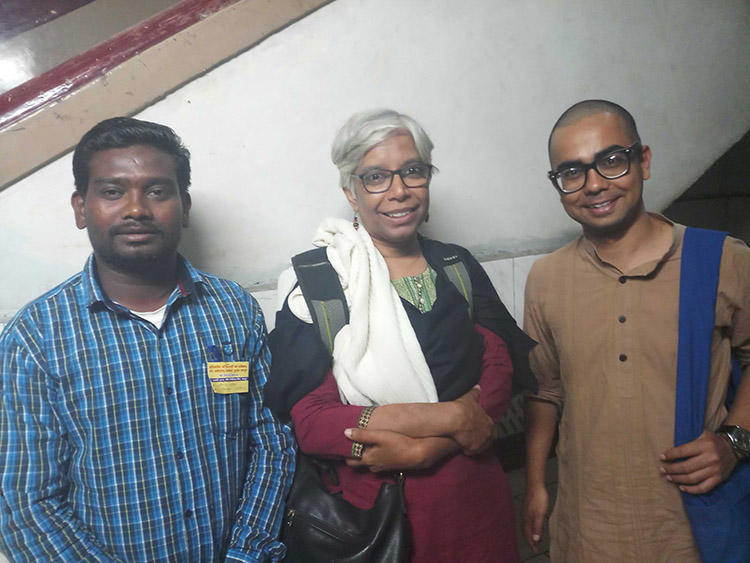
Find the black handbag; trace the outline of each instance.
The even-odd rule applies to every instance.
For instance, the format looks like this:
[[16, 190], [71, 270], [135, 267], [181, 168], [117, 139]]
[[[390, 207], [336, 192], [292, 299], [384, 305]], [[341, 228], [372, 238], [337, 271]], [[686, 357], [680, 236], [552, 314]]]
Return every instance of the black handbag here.
[[403, 476], [399, 474], [396, 483], [383, 483], [372, 509], [359, 509], [343, 499], [341, 493], [332, 494], [327, 491], [321, 479], [317, 466], [325, 463], [298, 452], [294, 481], [287, 501], [280, 539], [288, 547], [284, 561], [291, 563], [399, 563], [408, 561], [411, 544], [411, 533], [406, 515], [403, 493]]

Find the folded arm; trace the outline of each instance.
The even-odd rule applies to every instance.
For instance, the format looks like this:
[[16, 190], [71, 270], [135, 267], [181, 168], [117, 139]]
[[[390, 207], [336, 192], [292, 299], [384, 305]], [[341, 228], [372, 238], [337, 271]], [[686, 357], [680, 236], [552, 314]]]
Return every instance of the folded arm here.
[[469, 455], [478, 453], [490, 446], [497, 433], [496, 423], [508, 407], [510, 398], [512, 367], [507, 348], [501, 338], [484, 327], [475, 324], [475, 329], [483, 336], [485, 344], [482, 372], [477, 386], [456, 400], [436, 403], [423, 403], [387, 405], [375, 409], [368, 425], [368, 430], [388, 430], [405, 434], [413, 438], [448, 437], [456, 441], [464, 452]]
[[[443, 457], [462, 451], [475, 454], [489, 446], [496, 431], [495, 423], [507, 408], [510, 400], [512, 367], [503, 339], [486, 329], [477, 325], [476, 329], [486, 339], [482, 373], [479, 382], [481, 390], [474, 389], [455, 401], [387, 405], [378, 407], [373, 411], [367, 431], [386, 431], [390, 434], [356, 434], [350, 439], [344, 435], [344, 429], [356, 429], [362, 406], [342, 405], [333, 375], [329, 372], [320, 387], [299, 401], [291, 411], [301, 449], [315, 455], [333, 457], [350, 457], [352, 441], [358, 435], [372, 447], [376, 438], [382, 455], [374, 465], [391, 468], [401, 460], [406, 464], [405, 468], [429, 467]], [[406, 459], [394, 455], [397, 450], [414, 454]], [[375, 448], [371, 448], [369, 456], [365, 454], [364, 461], [373, 456]]]
[[[291, 412], [298, 444], [303, 452], [320, 457], [347, 459], [347, 463], [353, 466], [369, 466], [373, 471], [422, 469], [431, 466], [444, 457], [460, 451], [460, 446], [453, 438], [439, 437], [411, 437], [401, 432], [385, 430], [363, 430], [356, 428], [363, 407], [342, 404], [333, 374], [329, 372], [320, 386], [296, 403]], [[352, 447], [358, 432], [371, 433], [358, 436], [368, 445], [361, 460], [352, 460]]]

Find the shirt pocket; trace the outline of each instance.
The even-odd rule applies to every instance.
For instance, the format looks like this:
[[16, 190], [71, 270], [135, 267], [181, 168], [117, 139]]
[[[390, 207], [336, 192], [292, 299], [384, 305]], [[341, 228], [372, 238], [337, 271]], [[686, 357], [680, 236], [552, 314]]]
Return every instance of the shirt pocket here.
[[214, 393], [209, 384], [209, 392], [211, 396], [209, 400], [209, 416], [212, 432], [220, 436], [232, 439], [236, 439], [248, 431], [250, 426], [249, 411], [250, 394], [246, 393], [240, 393], [224, 394]]
[[201, 379], [205, 402], [200, 401], [207, 406], [208, 416], [212, 432], [219, 436], [235, 439], [247, 432], [250, 426], [250, 393], [215, 393], [208, 376], [208, 362], [235, 362], [250, 361], [248, 385], [252, 385], [252, 360], [246, 357], [244, 341], [246, 337], [241, 331], [235, 331], [230, 328], [223, 331], [213, 331], [209, 334], [201, 335], [202, 349], [203, 358]]

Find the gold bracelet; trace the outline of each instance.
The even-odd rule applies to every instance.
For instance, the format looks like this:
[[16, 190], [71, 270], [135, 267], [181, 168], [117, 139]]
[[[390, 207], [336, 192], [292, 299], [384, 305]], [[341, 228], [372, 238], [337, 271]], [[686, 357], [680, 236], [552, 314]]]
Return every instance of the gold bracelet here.
[[368, 406], [363, 409], [360, 414], [358, 421], [358, 428], [362, 429], [366, 429], [369, 422], [372, 414], [376, 407], [372, 406]]
[[[362, 409], [359, 417], [357, 426], [361, 429], [366, 429], [373, 411], [377, 408], [373, 406], [369, 406]], [[351, 457], [355, 459], [361, 459], [364, 451], [364, 444], [356, 441], [352, 443], [351, 452]]]

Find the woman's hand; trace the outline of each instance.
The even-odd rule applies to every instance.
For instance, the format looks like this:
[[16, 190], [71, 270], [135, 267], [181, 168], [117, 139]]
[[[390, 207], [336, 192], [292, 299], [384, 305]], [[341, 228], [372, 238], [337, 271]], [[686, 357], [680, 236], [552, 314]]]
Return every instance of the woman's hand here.
[[479, 404], [480, 389], [478, 385], [453, 402], [458, 408], [456, 418], [455, 429], [451, 434], [452, 438], [460, 445], [466, 455], [475, 455], [490, 447], [498, 432], [497, 426]]
[[424, 469], [430, 467], [445, 456], [458, 451], [458, 447], [452, 439], [446, 438], [413, 438], [397, 432], [382, 430], [370, 430], [351, 428], [345, 431], [346, 438], [366, 444], [361, 459], [347, 459], [346, 464], [351, 467], [367, 467], [371, 472]]

